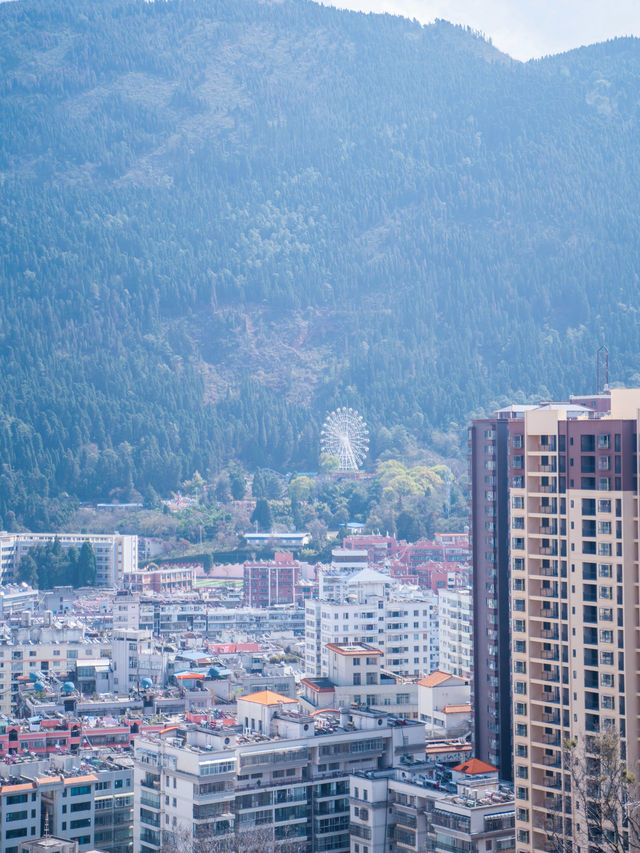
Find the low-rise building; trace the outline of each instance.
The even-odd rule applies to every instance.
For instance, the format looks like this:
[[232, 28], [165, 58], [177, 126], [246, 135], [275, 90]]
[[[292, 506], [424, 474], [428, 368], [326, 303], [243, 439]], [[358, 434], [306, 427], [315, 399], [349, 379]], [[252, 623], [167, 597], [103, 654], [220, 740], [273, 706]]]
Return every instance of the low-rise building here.
[[415, 682], [386, 672], [381, 668], [382, 652], [373, 646], [363, 643], [330, 643], [327, 648], [328, 654], [328, 677], [309, 676], [302, 679], [300, 700], [303, 708], [311, 712], [329, 708], [365, 707], [395, 715], [407, 719], [418, 719], [418, 688]]
[[515, 810], [513, 791], [499, 783], [496, 769], [475, 759], [453, 768], [450, 783], [444, 782], [431, 765], [354, 773], [350, 780], [351, 826], [351, 853], [421, 853], [426, 850], [442, 853], [495, 853], [515, 850]]
[[15, 579], [17, 569], [24, 556], [35, 546], [52, 543], [57, 539], [65, 550], [73, 547], [79, 551], [85, 542], [89, 542], [93, 548], [96, 560], [96, 582], [98, 586], [116, 587], [121, 584], [124, 573], [137, 569], [138, 561], [138, 537], [134, 535], [81, 533], [12, 533], [2, 532], [0, 536], [0, 582], [7, 583]]
[[438, 737], [449, 738], [468, 734], [471, 730], [472, 708], [470, 702], [470, 680], [438, 670], [417, 682], [419, 719], [424, 722], [429, 737]]

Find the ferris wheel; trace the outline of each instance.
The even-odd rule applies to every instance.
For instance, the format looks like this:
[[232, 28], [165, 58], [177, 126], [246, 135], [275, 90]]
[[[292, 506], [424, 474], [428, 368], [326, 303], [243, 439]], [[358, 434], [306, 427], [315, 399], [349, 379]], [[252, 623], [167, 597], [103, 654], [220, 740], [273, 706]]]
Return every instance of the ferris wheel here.
[[321, 433], [321, 449], [323, 454], [337, 457], [339, 461], [339, 469], [345, 471], [355, 471], [360, 467], [368, 452], [369, 438], [365, 421], [357, 411], [351, 408], [341, 407], [330, 413], [325, 420]]

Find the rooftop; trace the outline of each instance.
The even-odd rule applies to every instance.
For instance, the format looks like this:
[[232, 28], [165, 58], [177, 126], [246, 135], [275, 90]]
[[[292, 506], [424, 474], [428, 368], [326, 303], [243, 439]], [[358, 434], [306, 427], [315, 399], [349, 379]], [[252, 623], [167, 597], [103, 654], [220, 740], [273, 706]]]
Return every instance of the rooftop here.
[[345, 656], [356, 656], [360, 655], [375, 656], [382, 656], [382, 651], [376, 647], [362, 642], [354, 643], [330, 643], [326, 644], [326, 648], [338, 654]]
[[468, 775], [475, 775], [491, 773], [497, 773], [497, 768], [482, 761], [476, 758], [473, 758], [453, 768], [454, 771]]
[[430, 687], [435, 687], [449, 680], [458, 678], [460, 681], [459, 677], [447, 672], [437, 670], [417, 682], [419, 686]]
[[255, 693], [240, 697], [238, 698], [242, 701], [245, 701], [265, 706], [274, 706], [282, 704], [297, 704], [297, 700], [287, 697], [270, 690], [264, 690]]

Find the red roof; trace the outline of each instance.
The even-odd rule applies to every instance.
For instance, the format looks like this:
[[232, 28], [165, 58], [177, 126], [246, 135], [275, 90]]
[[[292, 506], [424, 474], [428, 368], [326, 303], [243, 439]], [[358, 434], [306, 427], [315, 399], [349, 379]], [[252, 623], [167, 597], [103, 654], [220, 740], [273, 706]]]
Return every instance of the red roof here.
[[473, 758], [453, 768], [454, 771], [463, 773], [467, 775], [476, 775], [497, 772], [497, 768], [482, 761], [476, 758]]

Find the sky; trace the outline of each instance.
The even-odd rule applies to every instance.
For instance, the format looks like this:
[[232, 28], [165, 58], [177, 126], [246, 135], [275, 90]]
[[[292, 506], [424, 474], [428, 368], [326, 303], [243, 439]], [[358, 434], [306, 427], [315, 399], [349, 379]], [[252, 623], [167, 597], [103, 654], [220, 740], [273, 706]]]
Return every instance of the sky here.
[[403, 15], [426, 24], [439, 17], [483, 32], [498, 49], [521, 61], [562, 52], [584, 45], [606, 40], [618, 36], [632, 35], [640, 36], [640, 0], [332, 0], [331, 5], [359, 11], [387, 12]]

